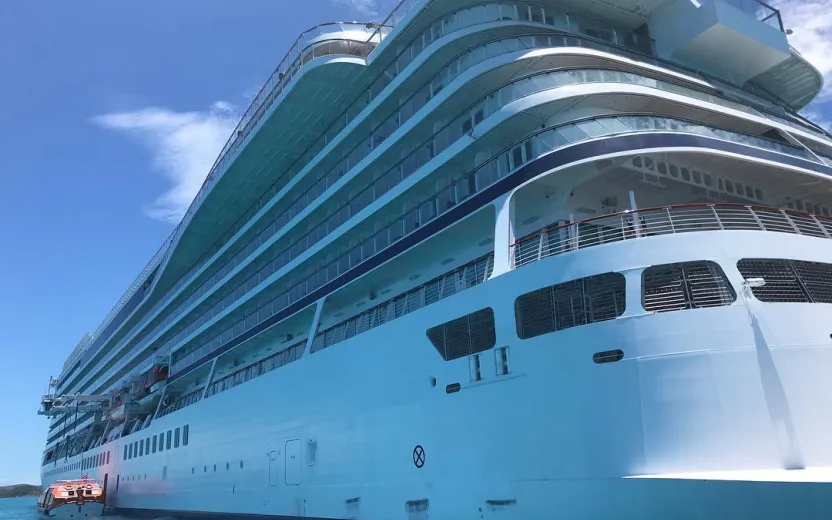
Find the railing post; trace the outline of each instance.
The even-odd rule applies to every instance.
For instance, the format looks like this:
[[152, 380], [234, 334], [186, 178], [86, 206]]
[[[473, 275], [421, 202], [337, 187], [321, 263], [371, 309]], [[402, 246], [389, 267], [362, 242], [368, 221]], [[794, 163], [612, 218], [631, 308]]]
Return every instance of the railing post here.
[[764, 224], [751, 206], [746, 205], [744, 208], [751, 213], [752, 216], [762, 231], [767, 231]]
[[821, 230], [825, 237], [828, 238], [832, 238], [832, 237], [828, 231], [823, 224], [819, 221], [815, 215], [810, 215], [812, 219]]
[[707, 205], [711, 208], [715, 218], [719, 226], [720, 230], [724, 230], [724, 226], [722, 222], [718, 212], [717, 213], [715, 205], [711, 204]]
[[787, 212], [781, 209], [780, 212], [783, 214], [787, 221], [793, 229], [794, 230], [796, 234], [801, 235], [803, 234], [800, 230], [799, 228], [790, 217]]

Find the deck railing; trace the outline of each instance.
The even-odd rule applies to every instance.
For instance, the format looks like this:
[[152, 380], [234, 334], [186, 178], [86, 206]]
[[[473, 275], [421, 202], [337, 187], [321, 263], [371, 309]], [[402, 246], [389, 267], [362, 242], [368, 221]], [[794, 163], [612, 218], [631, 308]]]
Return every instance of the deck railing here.
[[[759, 0], [715, 0], [730, 5], [762, 22], [779, 30], [785, 32], [783, 27], [782, 20], [779, 10]], [[701, 2], [704, 4], [709, 0]]]
[[416, 3], [422, 0], [400, 0], [385, 19], [376, 28], [376, 29], [367, 41], [370, 42], [378, 39], [379, 42], [391, 32], [404, 18]]
[[265, 358], [250, 364], [227, 375], [211, 383], [206, 393], [206, 397], [210, 397], [240, 385], [253, 379], [259, 377], [297, 360], [301, 357], [307, 341], [308, 340], [304, 339]]
[[550, 256], [618, 241], [662, 235], [701, 231], [740, 230], [780, 232], [828, 239], [832, 238], [832, 218], [824, 217], [794, 210], [772, 207], [722, 203], [707, 204], [689, 204], [631, 210], [591, 218], [580, 221], [551, 226], [516, 241], [511, 248], [513, 266], [519, 267]]
[[164, 406], [160, 409], [156, 418], [157, 419], [193, 404], [201, 400], [203, 394], [205, 389], [201, 387], [189, 393], [173, 398], [172, 402]]
[[[337, 26], [343, 30], [351, 26], [359, 26], [364, 29], [368, 29], [368, 24], [356, 22], [338, 22], [317, 26], [301, 34], [255, 97], [231, 134], [182, 220], [134, 280], [92, 336], [95, 341], [127, 301], [146, 280], [152, 270], [165, 261], [174, 243], [190, 221], [207, 193], [218, 178], [217, 171], [223, 167], [251, 133], [270, 107], [300, 69], [301, 65], [314, 58], [335, 54], [367, 57], [374, 46], [372, 38], [366, 41], [355, 41], [338, 38], [329, 40], [311, 41], [316, 37], [327, 33], [324, 27]], [[90, 356], [95, 355], [102, 345], [97, 345], [94, 351], [88, 352]], [[370, 29], [378, 24], [370, 24]], [[67, 371], [69, 367], [65, 367], [62, 373]]]

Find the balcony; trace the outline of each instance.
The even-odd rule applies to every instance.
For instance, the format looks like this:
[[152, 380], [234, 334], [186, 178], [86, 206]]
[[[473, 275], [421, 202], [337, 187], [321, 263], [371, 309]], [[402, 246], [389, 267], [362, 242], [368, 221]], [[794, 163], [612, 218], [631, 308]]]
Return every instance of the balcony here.
[[798, 211], [762, 206], [721, 203], [717, 204], [690, 204], [632, 210], [605, 215], [563, 225], [548, 227], [518, 240], [512, 245], [511, 254], [513, 267], [519, 267], [552, 256], [604, 244], [663, 235], [705, 231], [761, 231], [793, 234], [819, 238], [832, 239], [832, 218], [820, 216]]
[[651, 15], [650, 24], [659, 54], [664, 58], [674, 60], [740, 84], [760, 75], [789, 59], [792, 55], [778, 11], [757, 0], [684, 0], [667, 4]]

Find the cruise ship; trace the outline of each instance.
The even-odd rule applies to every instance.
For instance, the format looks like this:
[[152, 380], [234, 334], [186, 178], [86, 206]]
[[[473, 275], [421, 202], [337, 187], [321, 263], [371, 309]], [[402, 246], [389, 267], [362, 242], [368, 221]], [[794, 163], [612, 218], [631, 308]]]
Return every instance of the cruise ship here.
[[832, 513], [832, 135], [798, 113], [822, 91], [822, 76], [787, 40], [792, 32], [777, 10], [757, 0], [405, 0], [381, 23], [324, 23], [300, 35], [241, 119], [183, 219], [94, 332], [85, 334], [54, 378], [38, 412], [50, 419], [42, 463], [42, 485], [84, 477], [103, 484], [108, 511], [135, 516], [259, 517], [380, 520], [693, 519], [820, 519]]

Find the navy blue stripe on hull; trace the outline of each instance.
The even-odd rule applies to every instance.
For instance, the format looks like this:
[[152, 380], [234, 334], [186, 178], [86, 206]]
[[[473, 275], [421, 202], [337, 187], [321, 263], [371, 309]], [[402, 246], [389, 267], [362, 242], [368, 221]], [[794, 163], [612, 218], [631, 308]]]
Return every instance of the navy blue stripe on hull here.
[[603, 155], [630, 152], [634, 154], [646, 149], [669, 148], [694, 148], [727, 152], [785, 164], [823, 174], [832, 177], [832, 168], [806, 160], [740, 144], [696, 135], [669, 133], [647, 133], [620, 136], [577, 144], [545, 155], [527, 164], [483, 191], [476, 194], [347, 272], [302, 298], [198, 360], [182, 371], [169, 377], [169, 382], [173, 382], [199, 367], [314, 303], [441, 231], [447, 228], [496, 199], [544, 172]]
[[154, 519], [169, 518], [187, 520], [222, 520], [226, 519], [235, 520], [336, 520], [335, 518], [315, 517], [303, 516], [305, 517], [256, 514], [230, 513], [224, 512], [192, 511], [182, 511], [155, 509], [114, 508], [113, 513], [133, 519]]

